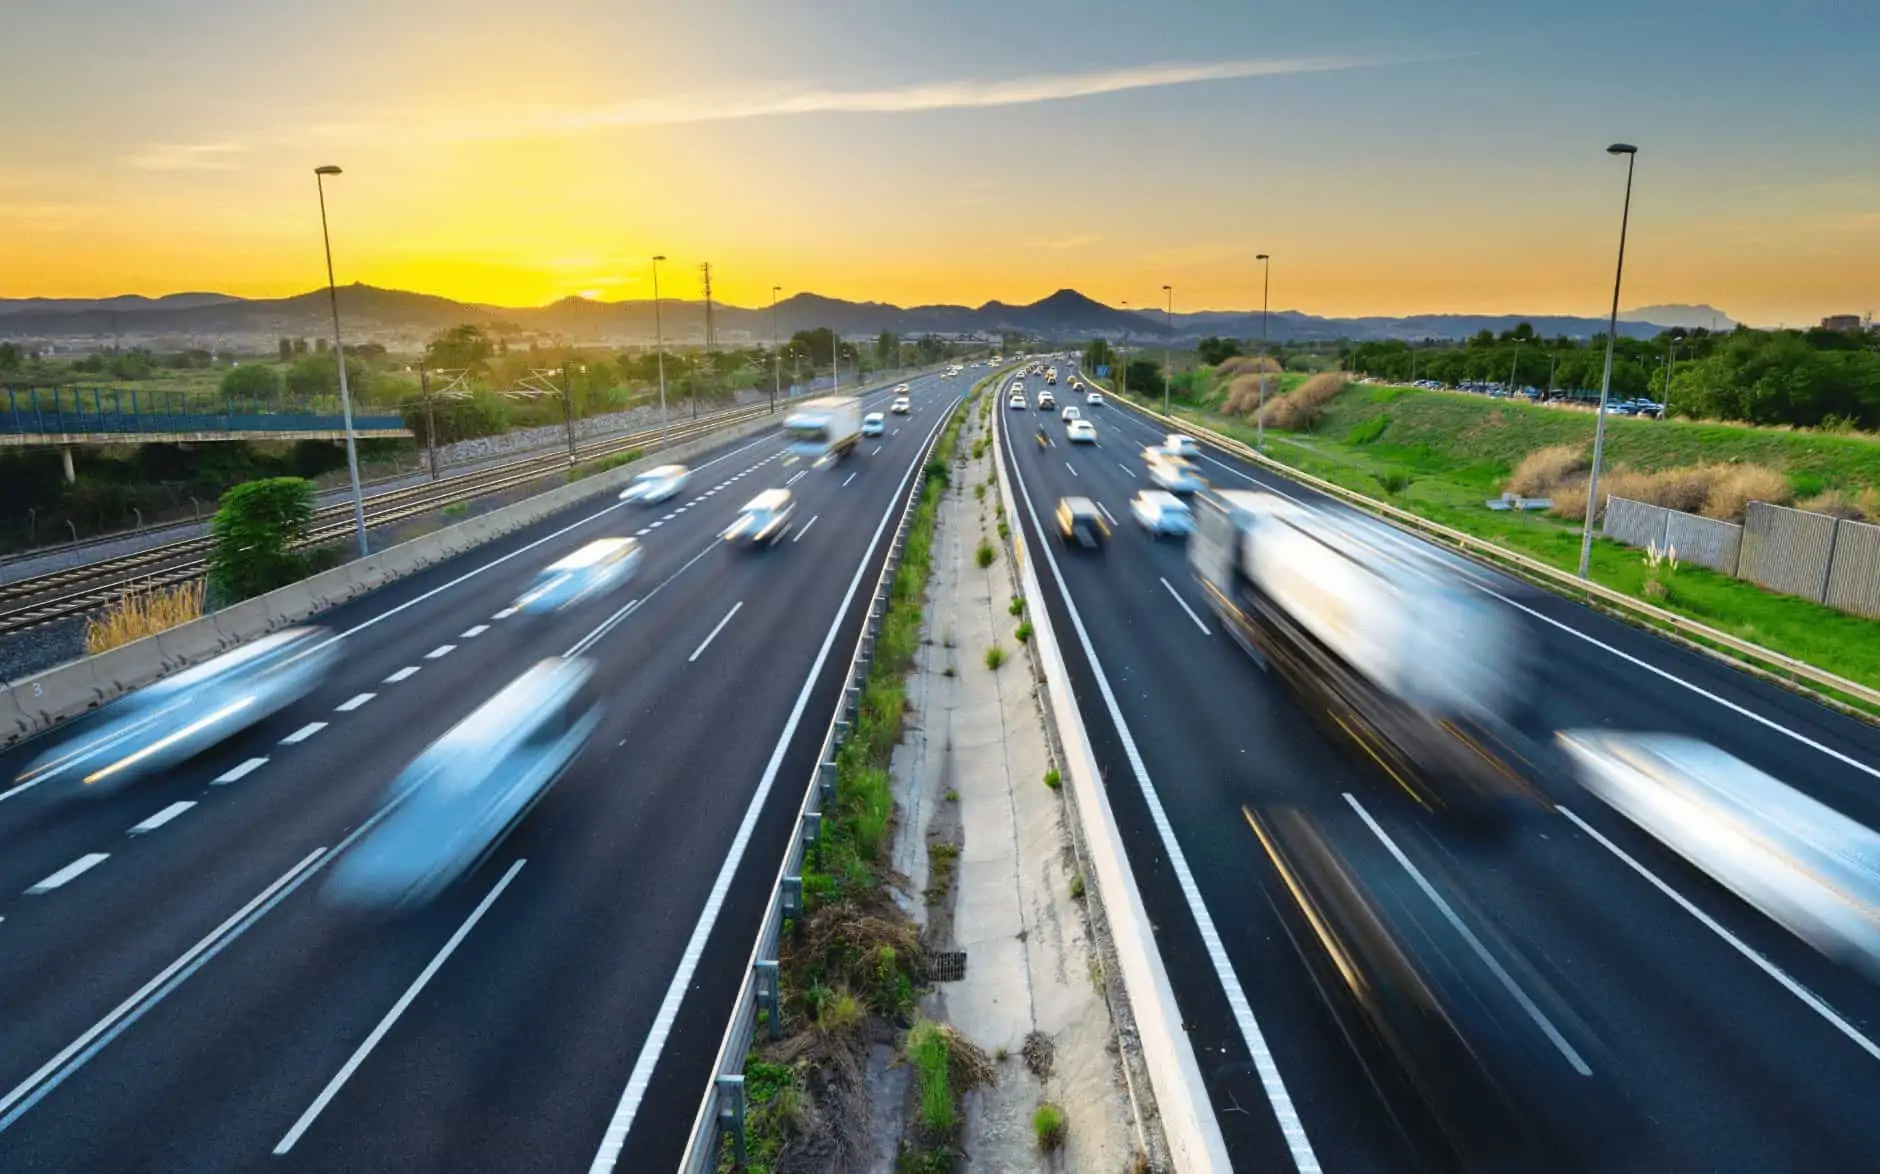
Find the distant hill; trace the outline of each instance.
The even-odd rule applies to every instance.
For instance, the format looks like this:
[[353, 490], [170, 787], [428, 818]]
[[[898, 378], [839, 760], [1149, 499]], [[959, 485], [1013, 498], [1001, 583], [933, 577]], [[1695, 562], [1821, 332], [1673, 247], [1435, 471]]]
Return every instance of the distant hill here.
[[1620, 322], [1647, 322], [1668, 328], [1703, 329], [1725, 331], [1734, 329], [1737, 324], [1730, 316], [1711, 306], [1704, 304], [1660, 304], [1641, 307], [1619, 313]]
[[[102, 299], [0, 299], [0, 336], [76, 349], [115, 337], [130, 345], [271, 349], [279, 337], [316, 337], [330, 331], [330, 309], [324, 288], [282, 299], [246, 299], [211, 293], [182, 293], [152, 299], [136, 295]], [[907, 307], [799, 294], [777, 303], [774, 330], [784, 338], [801, 329], [828, 327], [850, 337], [872, 336], [886, 329], [899, 334], [996, 335], [1007, 332], [1062, 339], [1102, 336], [1189, 342], [1209, 334], [1256, 340], [1264, 327], [1258, 311], [1204, 311], [1167, 317], [1160, 311], [1113, 308], [1068, 288], [1021, 306], [991, 300], [977, 307], [944, 304]], [[541, 307], [501, 307], [354, 283], [337, 291], [348, 337], [412, 347], [438, 331], [465, 322], [486, 325], [507, 334], [613, 346], [651, 343], [655, 335], [654, 306], [649, 300], [605, 302], [570, 297]], [[1499, 333], [1527, 321], [1543, 336], [1585, 337], [1604, 331], [1605, 319], [1567, 316], [1476, 315], [1334, 318], [1277, 310], [1265, 317], [1266, 336], [1277, 342], [1335, 339], [1412, 341], [1465, 338], [1485, 329]], [[768, 342], [773, 332], [772, 309], [714, 305], [714, 329], [721, 342]], [[1623, 334], [1648, 338], [1673, 325], [1708, 325], [1709, 306], [1646, 307], [1621, 317]], [[702, 302], [668, 298], [660, 305], [659, 324], [666, 340], [692, 346], [704, 340], [705, 308]]]

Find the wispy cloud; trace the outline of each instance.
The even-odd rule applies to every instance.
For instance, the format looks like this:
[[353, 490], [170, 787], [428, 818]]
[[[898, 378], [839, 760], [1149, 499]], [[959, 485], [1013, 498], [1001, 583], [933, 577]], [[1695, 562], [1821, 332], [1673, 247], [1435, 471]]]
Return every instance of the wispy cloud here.
[[232, 142], [198, 144], [148, 144], [129, 156], [128, 160], [132, 166], [148, 171], [205, 171], [232, 170], [238, 165], [235, 157], [247, 150], [243, 144]]
[[1024, 242], [1024, 247], [1028, 248], [1060, 251], [1076, 249], [1095, 244], [1102, 240], [1101, 234], [1092, 233], [1079, 233], [1056, 238], [1028, 240]]

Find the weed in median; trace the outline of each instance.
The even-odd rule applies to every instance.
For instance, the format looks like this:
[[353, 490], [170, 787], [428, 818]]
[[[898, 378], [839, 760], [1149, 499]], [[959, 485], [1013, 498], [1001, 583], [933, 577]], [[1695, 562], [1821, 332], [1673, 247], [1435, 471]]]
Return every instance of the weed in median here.
[[938, 1024], [922, 1019], [910, 1030], [907, 1043], [907, 1054], [917, 1080], [920, 1121], [927, 1129], [938, 1134], [949, 1134], [958, 1126], [958, 1112], [951, 1083], [950, 1054], [947, 1041]]
[[86, 633], [86, 652], [94, 655], [199, 618], [203, 615], [204, 582], [199, 581], [166, 588], [127, 593], [98, 617], [88, 622]]
[[992, 564], [996, 556], [996, 552], [990, 544], [982, 542], [978, 545], [975, 555], [975, 560], [978, 567], [987, 568]]
[[985, 654], [985, 663], [989, 670], [997, 671], [1005, 661], [1005, 654], [1001, 646], [995, 643]]
[[1048, 1153], [1060, 1149], [1064, 1143], [1067, 1126], [1063, 1109], [1050, 1102], [1044, 1102], [1035, 1110], [1032, 1121], [1035, 1138], [1039, 1149]]
[[1068, 886], [1069, 894], [1073, 900], [1082, 900], [1085, 894], [1085, 879], [1080, 871], [1071, 875]]
[[1043, 781], [1046, 786], [1054, 791], [1059, 789], [1061, 785], [1061, 774], [1057, 768], [1047, 769], [1043, 776]]
[[1016, 639], [1021, 643], [1025, 643], [1029, 641], [1033, 632], [1032, 625], [1027, 621], [1019, 624], [1015, 630], [1014, 634]]
[[1025, 601], [1021, 598], [1015, 597], [1010, 602], [1008, 606], [1008, 614], [1015, 616], [1023, 614], [1025, 607]]

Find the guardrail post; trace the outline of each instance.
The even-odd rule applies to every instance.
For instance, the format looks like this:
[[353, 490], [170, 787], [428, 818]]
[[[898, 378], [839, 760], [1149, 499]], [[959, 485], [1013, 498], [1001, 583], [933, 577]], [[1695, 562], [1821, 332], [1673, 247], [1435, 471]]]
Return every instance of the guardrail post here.
[[853, 720], [859, 709], [861, 690], [857, 684], [849, 684], [844, 690], [843, 711], [845, 715], [845, 720]]
[[785, 876], [782, 881], [780, 891], [780, 912], [785, 919], [799, 918], [803, 912], [802, 878], [798, 876]]
[[718, 1094], [718, 1112], [717, 1121], [721, 1137], [728, 1135], [732, 1141], [735, 1163], [741, 1168], [746, 1162], [745, 1111], [745, 1095], [744, 1076], [740, 1073], [718, 1076], [715, 1083]]
[[773, 960], [760, 960], [755, 963], [754, 970], [757, 1002], [761, 1010], [766, 1010], [769, 1034], [772, 1040], [781, 1039], [781, 1002], [779, 964]]
[[818, 785], [820, 789], [822, 805], [826, 808], [833, 808], [837, 794], [837, 765], [831, 758], [818, 763]]
[[803, 842], [806, 847], [815, 845], [820, 837], [822, 817], [821, 812], [805, 812], [802, 818], [802, 830]]

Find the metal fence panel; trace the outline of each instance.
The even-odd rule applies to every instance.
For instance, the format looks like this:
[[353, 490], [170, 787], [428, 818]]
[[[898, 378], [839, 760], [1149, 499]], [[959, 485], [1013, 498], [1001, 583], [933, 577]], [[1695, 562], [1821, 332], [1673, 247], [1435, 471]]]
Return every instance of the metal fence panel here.
[[1728, 575], [1737, 575], [1743, 527], [1735, 523], [1674, 511], [1667, 510], [1664, 544], [1674, 551], [1679, 562], [1700, 565]]
[[1825, 602], [1838, 609], [1880, 619], [1880, 525], [1843, 520], [1836, 529]]
[[1668, 517], [1673, 511], [1654, 505], [1610, 495], [1604, 512], [1603, 531], [1607, 537], [1634, 547], [1664, 546]]
[[1738, 576], [1769, 589], [1821, 602], [1827, 582], [1837, 519], [1831, 516], [1753, 501], [1747, 507], [1738, 568]]

